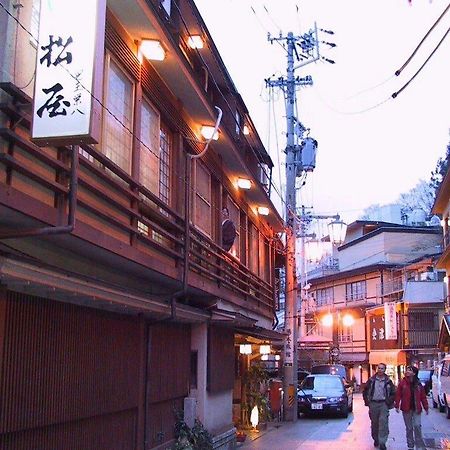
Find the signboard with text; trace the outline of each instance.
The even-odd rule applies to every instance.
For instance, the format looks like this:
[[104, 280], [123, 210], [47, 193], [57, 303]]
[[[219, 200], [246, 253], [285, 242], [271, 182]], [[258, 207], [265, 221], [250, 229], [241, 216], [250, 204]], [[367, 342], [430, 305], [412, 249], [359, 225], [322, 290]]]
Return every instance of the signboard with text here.
[[385, 302], [384, 305], [385, 329], [385, 338], [388, 340], [392, 339], [397, 340], [397, 329], [396, 306], [396, 302]]
[[41, 3], [39, 34], [36, 65], [36, 75], [33, 107], [32, 140], [39, 145], [54, 145], [92, 143], [98, 143], [100, 136], [101, 106], [95, 98], [101, 100], [103, 67], [104, 39], [106, 5], [105, 0], [46, 0]]
[[385, 316], [383, 315], [370, 315], [368, 319], [370, 338], [370, 348], [373, 350], [396, 349], [399, 345], [398, 339], [388, 339], [386, 335]]

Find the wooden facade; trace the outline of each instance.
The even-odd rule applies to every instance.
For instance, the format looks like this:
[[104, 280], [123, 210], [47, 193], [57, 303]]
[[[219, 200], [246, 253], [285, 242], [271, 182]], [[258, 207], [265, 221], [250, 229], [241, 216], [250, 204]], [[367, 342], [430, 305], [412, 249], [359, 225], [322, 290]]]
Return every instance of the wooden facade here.
[[[244, 105], [192, 0], [135, 2], [107, 1], [104, 48], [103, 75], [103, 97], [95, 99], [102, 104], [102, 140], [97, 144], [38, 146], [30, 140], [34, 85], [21, 80], [33, 71], [36, 45], [31, 38], [39, 1], [25, 0], [20, 23], [28, 24], [15, 34], [9, 31], [19, 22], [14, 14], [7, 17], [12, 26], [1, 29], [0, 36], [7, 44], [1, 53], [2, 77], [0, 85], [0, 406], [0, 448], [23, 449], [83, 448], [136, 449], [164, 448], [172, 442], [176, 411], [182, 410], [185, 397], [198, 395], [198, 416], [213, 434], [232, 431], [231, 404], [234, 379], [235, 329], [255, 335], [255, 329], [272, 329], [276, 299], [276, 250], [283, 224], [269, 197], [271, 163]], [[156, 63], [139, 57], [138, 43], [146, 35], [161, 39], [168, 52], [168, 60]], [[238, 231], [235, 244], [229, 252], [221, 248], [221, 209], [227, 206]], [[206, 153], [197, 158], [206, 146], [199, 134], [200, 124], [214, 124], [216, 105], [223, 111], [219, 142], [212, 141]], [[207, 44], [203, 52], [187, 47], [187, 37], [200, 32]], [[251, 191], [239, 191], [235, 182], [240, 176], [252, 180]], [[223, 414], [207, 414], [221, 402], [229, 402]], [[270, 207], [269, 217], [256, 214], [259, 205]], [[243, 135], [244, 125], [250, 129], [250, 135]]]

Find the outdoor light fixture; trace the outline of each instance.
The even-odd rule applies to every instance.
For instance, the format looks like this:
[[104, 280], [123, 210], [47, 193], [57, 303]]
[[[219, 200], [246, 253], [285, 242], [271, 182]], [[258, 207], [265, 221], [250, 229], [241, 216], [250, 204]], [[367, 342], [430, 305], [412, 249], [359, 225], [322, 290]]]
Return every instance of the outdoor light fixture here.
[[249, 135], [250, 133], [250, 131], [247, 125], [244, 125], [243, 130], [243, 134], [245, 135]]
[[353, 316], [349, 314], [345, 314], [342, 319], [342, 322], [344, 326], [349, 327], [353, 325], [354, 324], [354, 320]]
[[244, 189], [250, 189], [251, 187], [251, 180], [242, 178], [240, 178], [237, 180], [237, 184], [239, 188]]
[[253, 352], [252, 351], [251, 344], [240, 344], [240, 354], [249, 355]]
[[330, 237], [330, 241], [331, 241], [333, 245], [339, 246], [340, 245], [344, 242], [347, 229], [347, 225], [342, 221], [338, 219], [336, 219], [328, 224], [328, 228]]
[[333, 318], [332, 314], [326, 314], [326, 315], [322, 317], [321, 322], [323, 326], [330, 327], [333, 325]]
[[215, 140], [218, 140], [219, 136], [219, 134], [217, 130], [214, 134], [214, 130], [215, 128], [216, 127], [203, 125], [201, 128], [201, 134], [205, 139], [210, 140], [211, 138]]
[[262, 354], [261, 357], [261, 361], [268, 361], [268, 359], [269, 355], [267, 354]]
[[263, 215], [265, 216], [269, 215], [269, 208], [261, 206], [259, 206], [258, 209], [258, 213], [259, 215]]
[[323, 254], [323, 250], [322, 243], [320, 240], [314, 239], [305, 243], [305, 249], [306, 255], [308, 260], [314, 263], [318, 263], [322, 258]]
[[188, 39], [188, 45], [193, 49], [200, 49], [204, 47], [204, 45], [202, 37], [199, 35], [191, 35]]
[[269, 345], [260, 345], [260, 354], [262, 355], [266, 355], [270, 354], [271, 350], [271, 346]]
[[257, 431], [256, 428], [258, 426], [259, 420], [259, 414], [258, 407], [255, 405], [252, 410], [251, 413], [250, 417], [250, 421], [253, 427], [254, 431]]
[[280, 355], [278, 354], [276, 355], [275, 356], [275, 360], [278, 361], [280, 360]]
[[163, 61], [165, 58], [165, 52], [159, 40], [143, 39], [140, 44], [139, 50], [144, 57], [149, 60]]

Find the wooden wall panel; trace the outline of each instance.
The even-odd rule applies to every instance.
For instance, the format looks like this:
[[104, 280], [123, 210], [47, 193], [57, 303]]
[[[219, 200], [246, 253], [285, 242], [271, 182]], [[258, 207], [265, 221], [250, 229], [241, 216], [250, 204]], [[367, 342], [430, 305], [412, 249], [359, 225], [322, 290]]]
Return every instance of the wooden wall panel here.
[[146, 440], [148, 450], [172, 439], [176, 419], [175, 412], [183, 410], [183, 401], [188, 394], [190, 367], [190, 326], [175, 324], [158, 324], [150, 327], [149, 340], [149, 351], [148, 378]]
[[[141, 345], [138, 320], [73, 305], [55, 302], [8, 291], [3, 319], [5, 324], [2, 374], [0, 383], [0, 448], [16, 449], [91, 448], [134, 448], [134, 444], [129, 446], [123, 444], [135, 441], [135, 427], [138, 403], [138, 385], [140, 365], [138, 349]], [[98, 442], [102, 434], [111, 444], [92, 447], [83, 444]], [[48, 443], [39, 447], [36, 442]], [[50, 442], [59, 443], [54, 447]]]
[[232, 390], [234, 386], [234, 366], [235, 362], [234, 347], [234, 332], [232, 329], [218, 326], [211, 326], [208, 331], [208, 349], [207, 388], [211, 393], [227, 390]]

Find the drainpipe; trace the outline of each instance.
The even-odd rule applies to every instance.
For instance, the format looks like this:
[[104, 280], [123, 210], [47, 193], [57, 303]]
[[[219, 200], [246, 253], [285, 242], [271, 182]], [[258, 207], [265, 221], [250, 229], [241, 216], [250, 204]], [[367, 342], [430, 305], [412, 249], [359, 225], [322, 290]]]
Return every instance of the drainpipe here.
[[184, 257], [182, 279], [182, 289], [174, 293], [171, 298], [171, 313], [170, 317], [154, 322], [172, 321], [176, 319], [176, 300], [186, 295], [188, 287], [189, 259], [190, 237], [190, 192], [191, 166], [192, 160], [200, 158], [205, 154], [213, 137], [219, 128], [222, 116], [222, 111], [219, 107], [215, 106], [218, 112], [218, 115], [211, 138], [206, 141], [205, 147], [199, 154], [193, 155], [188, 153], [186, 154], [185, 195], [185, 224]]
[[76, 204], [78, 181], [78, 161], [79, 145], [72, 145], [71, 166], [70, 182], [69, 195], [69, 201], [68, 224], [62, 226], [46, 227], [23, 230], [4, 232], [0, 232], [0, 239], [11, 239], [25, 237], [42, 236], [62, 234], [71, 233], [75, 226], [76, 216]]

